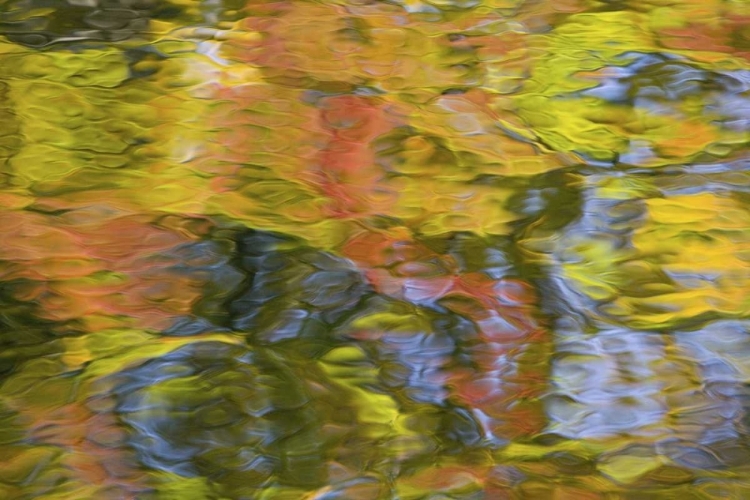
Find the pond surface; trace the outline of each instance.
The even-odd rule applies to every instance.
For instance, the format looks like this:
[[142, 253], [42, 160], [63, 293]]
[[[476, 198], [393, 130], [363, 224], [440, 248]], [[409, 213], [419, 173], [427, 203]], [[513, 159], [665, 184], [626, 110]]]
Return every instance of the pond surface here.
[[0, 499], [289, 500], [437, 500], [750, 499], [750, 0], [350, 0], [312, 1], [170, 0], [7, 0], [0, 4]]

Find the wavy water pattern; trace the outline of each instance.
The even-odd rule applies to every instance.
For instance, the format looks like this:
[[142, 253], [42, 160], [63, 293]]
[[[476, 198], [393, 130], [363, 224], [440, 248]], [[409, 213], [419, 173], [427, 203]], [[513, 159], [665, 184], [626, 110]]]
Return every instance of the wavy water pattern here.
[[394, 0], [270, 1], [222, 0], [6, 0], [0, 8], [0, 499], [245, 500], [747, 499], [750, 495], [750, 4], [747, 0]]

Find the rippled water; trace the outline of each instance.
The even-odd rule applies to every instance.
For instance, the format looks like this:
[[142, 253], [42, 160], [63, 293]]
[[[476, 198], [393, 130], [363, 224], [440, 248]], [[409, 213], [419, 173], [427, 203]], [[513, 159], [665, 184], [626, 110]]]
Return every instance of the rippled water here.
[[247, 1], [237, 0], [5, 0], [0, 9], [0, 499], [326, 500], [511, 499], [750, 499], [750, 2], [746, 0], [415, 0]]

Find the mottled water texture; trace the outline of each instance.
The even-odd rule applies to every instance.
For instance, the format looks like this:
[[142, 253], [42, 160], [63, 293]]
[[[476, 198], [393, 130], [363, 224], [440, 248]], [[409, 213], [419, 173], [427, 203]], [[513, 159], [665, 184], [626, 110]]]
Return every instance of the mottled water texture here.
[[8, 0], [0, 2], [0, 499], [119, 500], [477, 500], [750, 499], [750, 0], [333, 0], [329, 1], [157, 0]]

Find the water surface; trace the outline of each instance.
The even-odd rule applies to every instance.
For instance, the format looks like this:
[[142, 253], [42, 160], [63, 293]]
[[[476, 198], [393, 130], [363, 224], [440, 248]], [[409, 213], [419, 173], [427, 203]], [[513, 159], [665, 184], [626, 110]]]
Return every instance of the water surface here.
[[0, 497], [10, 499], [316, 500], [521, 499], [750, 499], [750, 4], [747, 0], [614, 1], [580, 0], [269, 1], [5, 0], [0, 5]]

